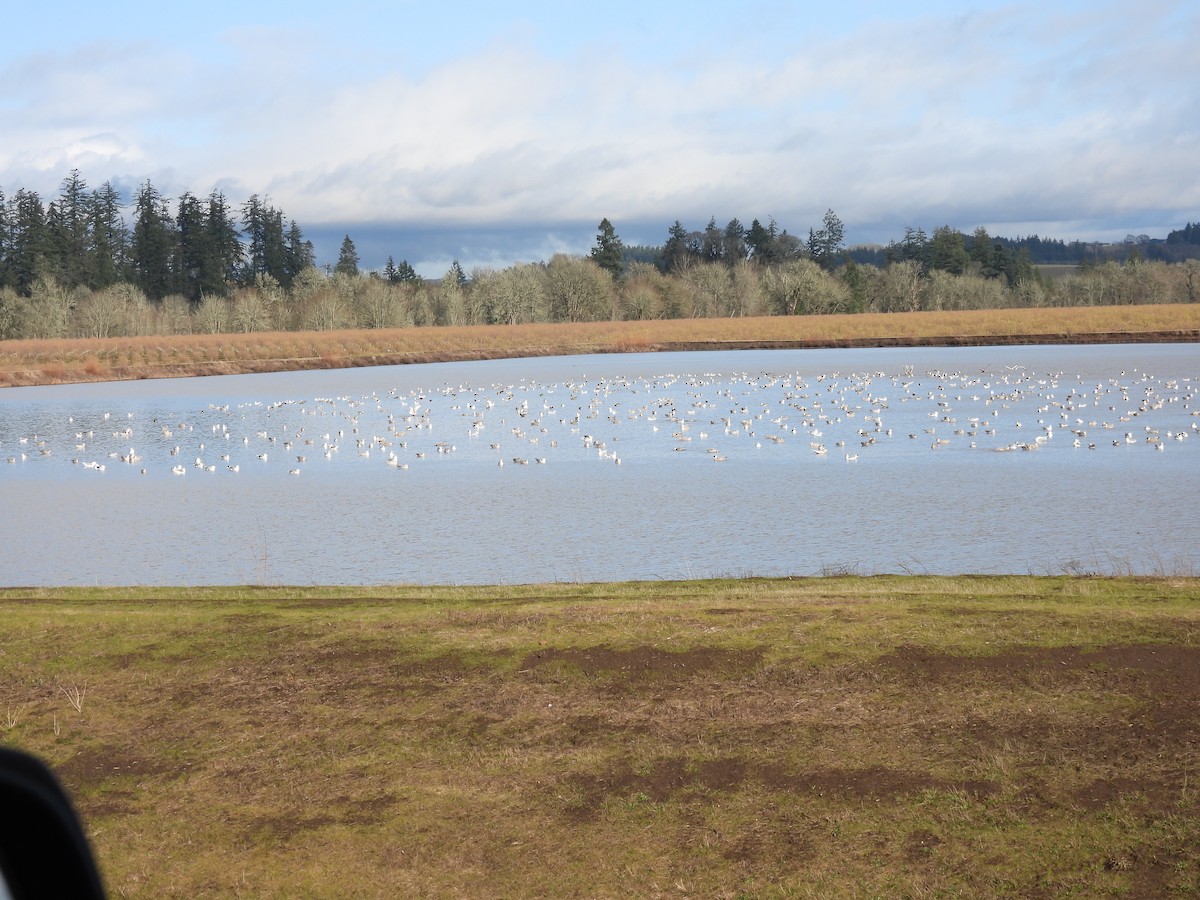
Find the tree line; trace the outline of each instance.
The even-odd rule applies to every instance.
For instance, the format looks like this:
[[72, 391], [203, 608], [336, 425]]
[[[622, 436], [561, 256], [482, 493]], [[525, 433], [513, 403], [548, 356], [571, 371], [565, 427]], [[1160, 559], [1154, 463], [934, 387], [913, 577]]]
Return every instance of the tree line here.
[[288, 289], [303, 270], [313, 265], [313, 248], [297, 224], [256, 193], [235, 209], [223, 193], [216, 189], [203, 199], [185, 191], [172, 205], [148, 179], [134, 194], [128, 219], [118, 190], [109, 182], [91, 190], [77, 169], [62, 182], [59, 194], [46, 204], [36, 192], [21, 188], [9, 199], [0, 190], [0, 286], [28, 296], [39, 278], [51, 278], [63, 289], [101, 290], [123, 283], [138, 289], [151, 301], [178, 293], [194, 303], [209, 295], [227, 296], [233, 289], [269, 278]]
[[[1100, 265], [1109, 261], [1123, 263], [1132, 259], [1171, 262], [1200, 258], [1200, 225], [1188, 223], [1184, 228], [1173, 230], [1163, 239], [1141, 234], [1128, 234], [1121, 243], [1067, 241], [1034, 235], [1014, 238], [987, 235], [986, 229], [977, 229], [973, 235], [959, 234], [969, 251], [980, 239], [994, 247], [999, 256], [1024, 257], [1033, 265]], [[852, 247], [847, 252], [857, 262], [885, 266], [895, 245], [895, 241], [886, 247]], [[909, 229], [906, 233], [917, 231], [924, 233], [921, 229]]]
[[[869, 261], [844, 245], [844, 225], [832, 209], [803, 239], [769, 219], [744, 227], [738, 219], [692, 231], [674, 221], [662, 246], [626, 246], [608, 218], [602, 220], [588, 256], [556, 255], [548, 261], [466, 272], [456, 260], [440, 279], [421, 279], [408, 262], [389, 259], [381, 272], [362, 272], [353, 239], [344, 237], [336, 265], [319, 270], [300, 227], [258, 194], [234, 208], [219, 190], [202, 199], [185, 192], [172, 206], [148, 181], [139, 188], [127, 219], [117, 191], [108, 183], [91, 191], [76, 170], [63, 183], [59, 195], [44, 207], [38, 194], [22, 189], [6, 201], [0, 193], [0, 339], [120, 336], [124, 335], [640, 319], [875, 312], [1198, 301], [1200, 265], [1194, 258], [1172, 264], [1131, 253], [1122, 261], [1091, 262], [1063, 280], [1044, 279], [1026, 249], [977, 229], [971, 236], [943, 226], [931, 234], [913, 227]], [[1189, 224], [1168, 241], [1190, 248], [1200, 229]]]

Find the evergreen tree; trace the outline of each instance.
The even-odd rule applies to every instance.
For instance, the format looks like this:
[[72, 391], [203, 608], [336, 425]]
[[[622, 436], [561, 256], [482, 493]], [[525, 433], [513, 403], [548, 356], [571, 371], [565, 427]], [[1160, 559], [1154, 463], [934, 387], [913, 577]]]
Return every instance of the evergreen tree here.
[[927, 253], [928, 264], [930, 268], [944, 271], [957, 275], [965, 272], [971, 262], [962, 234], [947, 225], [936, 229], [929, 243]]
[[975, 229], [972, 239], [968, 248], [968, 254], [971, 259], [979, 268], [980, 274], [986, 277], [995, 277], [998, 272], [995, 266], [995, 249], [991, 238], [985, 227], [981, 226]]
[[208, 206], [205, 221], [208, 247], [211, 257], [206, 266], [201, 285], [202, 292], [206, 295], [226, 295], [229, 291], [229, 286], [237, 282], [244, 266], [244, 250], [234, 215], [223, 193], [215, 190], [207, 197]]
[[407, 260], [402, 260], [398, 266], [394, 262], [393, 257], [389, 255], [383, 274], [386, 281], [393, 284], [398, 284], [416, 282], [420, 280], [414, 269]]
[[44, 272], [55, 280], [56, 285], [70, 287], [66, 282], [65, 269], [69, 261], [69, 253], [67, 247], [66, 227], [56, 201], [51, 201], [46, 208], [45, 225], [45, 253]]
[[266, 272], [265, 255], [266, 230], [265, 221], [266, 209], [263, 201], [258, 194], [253, 194], [241, 205], [241, 216], [242, 232], [247, 244], [244, 274], [241, 281], [246, 284], [253, 284], [255, 277]]
[[291, 282], [288, 263], [289, 255], [285, 240], [282, 213], [270, 205], [269, 201], [255, 194], [242, 204], [242, 218], [243, 232], [248, 244], [243, 282], [252, 285], [260, 275], [268, 275], [282, 286], [288, 286]]
[[5, 275], [6, 265], [9, 252], [10, 237], [9, 232], [9, 213], [6, 199], [2, 190], [0, 190], [0, 290], [6, 286]]
[[1188, 222], [1183, 229], [1173, 230], [1169, 232], [1166, 238], [1166, 244], [1200, 244], [1200, 223], [1194, 223]]
[[91, 272], [92, 280], [91, 285], [95, 290], [112, 286], [120, 281], [128, 265], [129, 234], [121, 211], [123, 207], [119, 192], [111, 183], [106, 181], [101, 187], [93, 191], [89, 205], [90, 229], [94, 257]]
[[668, 231], [668, 239], [662, 250], [662, 270], [667, 273], [681, 270], [687, 267], [691, 260], [691, 254], [688, 239], [688, 233], [680, 221], [676, 220]]
[[807, 248], [812, 259], [826, 271], [834, 268], [844, 248], [844, 225], [832, 209], [828, 209], [823, 218], [823, 227], [816, 231], [810, 229]]
[[725, 233], [717, 227], [715, 217], [711, 217], [709, 222], [705, 229], [700, 250], [700, 257], [706, 262], [724, 262], [726, 252], [725, 243]]
[[591, 257], [600, 268], [610, 273], [615, 278], [621, 273], [623, 262], [623, 245], [614, 228], [607, 218], [603, 218], [600, 223], [595, 245], [591, 251]]
[[264, 271], [285, 289], [290, 287], [291, 281], [288, 268], [289, 257], [285, 240], [282, 212], [272, 207], [267, 207], [264, 223]]
[[845, 265], [840, 274], [844, 283], [850, 292], [850, 305], [849, 312], [857, 313], [866, 310], [868, 300], [866, 279], [861, 268], [848, 254], [845, 258]]
[[898, 244], [893, 242], [888, 245], [887, 252], [888, 263], [901, 262], [915, 262], [922, 276], [928, 268], [928, 237], [922, 228], [906, 227], [904, 239]]
[[203, 293], [203, 282], [212, 280], [213, 253], [210, 242], [211, 236], [207, 226], [206, 210], [199, 200], [188, 191], [178, 198], [175, 222], [178, 234], [179, 246], [178, 267], [180, 292], [192, 303], [198, 303]]
[[312, 242], [305, 239], [301, 230], [295, 221], [291, 219], [287, 235], [286, 262], [286, 279], [280, 280], [283, 285], [289, 289], [302, 272], [315, 265], [315, 256]]
[[4, 261], [4, 283], [23, 295], [28, 296], [37, 278], [45, 269], [45, 258], [47, 250], [46, 215], [39, 195], [34, 191], [19, 189], [9, 202], [7, 219], [9, 231], [7, 255]]
[[748, 250], [746, 242], [746, 230], [737, 218], [732, 218], [725, 228], [724, 239], [724, 257], [726, 262], [732, 265], [737, 262], [744, 261], [747, 257]]
[[358, 266], [360, 259], [353, 242], [348, 233], [344, 238], [341, 246], [338, 260], [334, 268], [334, 272], [352, 278], [358, 276], [359, 272]]
[[770, 263], [774, 254], [775, 224], [773, 219], [769, 229], [763, 226], [757, 218], [755, 218], [745, 236], [745, 241], [750, 259], [765, 265]]
[[89, 226], [89, 196], [86, 183], [78, 169], [74, 169], [62, 183], [58, 199], [52, 203], [47, 215], [47, 243], [49, 268], [61, 285], [69, 289], [90, 283], [93, 265], [92, 244]]
[[135, 202], [135, 218], [131, 248], [131, 265], [134, 283], [150, 300], [160, 300], [177, 289], [173, 268], [177, 246], [177, 233], [166, 201], [148, 179], [139, 190]]

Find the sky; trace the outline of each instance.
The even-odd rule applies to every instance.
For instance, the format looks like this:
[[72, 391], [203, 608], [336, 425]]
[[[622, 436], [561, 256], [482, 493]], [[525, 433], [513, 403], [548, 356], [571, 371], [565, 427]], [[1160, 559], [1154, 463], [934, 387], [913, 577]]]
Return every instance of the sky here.
[[335, 260], [343, 235], [350, 234], [366, 269], [407, 258], [423, 276], [439, 276], [457, 258], [466, 269], [547, 260], [556, 252], [588, 253], [602, 217], [610, 220], [625, 244], [661, 244], [675, 219], [689, 227], [770, 219], [802, 238], [834, 209], [851, 245], [900, 240], [907, 226], [1085, 240], [1121, 240], [1130, 233], [1159, 237], [1200, 218], [1200, 5], [1193, 0], [991, 2], [776, 2], [657, 4], [619, 0], [489, 3], [221, 0], [192, 4], [44, 0], [7, 9], [0, 63], [0, 190], [36, 189], [48, 203], [73, 168], [94, 188], [109, 180], [129, 195], [148, 178], [165, 197], [221, 191], [237, 206], [253, 193], [267, 198], [314, 241], [318, 264]]

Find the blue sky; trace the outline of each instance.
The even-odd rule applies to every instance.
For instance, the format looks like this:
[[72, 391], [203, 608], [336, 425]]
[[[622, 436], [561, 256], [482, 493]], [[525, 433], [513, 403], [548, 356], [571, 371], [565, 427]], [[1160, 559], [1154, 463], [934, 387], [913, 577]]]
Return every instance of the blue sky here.
[[108, 180], [129, 190], [148, 178], [168, 197], [220, 189], [237, 204], [253, 193], [267, 196], [316, 241], [319, 263], [335, 256], [343, 233], [350, 234], [370, 268], [391, 254], [437, 276], [457, 257], [466, 266], [501, 266], [589, 249], [601, 217], [609, 217], [626, 243], [661, 243], [675, 218], [690, 228], [770, 217], [802, 236], [833, 207], [853, 244], [899, 239], [906, 225], [1115, 241], [1132, 232], [1159, 236], [1200, 218], [1200, 9], [1196, 2], [1006, 2], [822, 3], [579, 3], [279, 2], [178, 4], [46, 2], [8, 10], [0, 65], [0, 189], [32, 188], [50, 200], [73, 167], [94, 187]]

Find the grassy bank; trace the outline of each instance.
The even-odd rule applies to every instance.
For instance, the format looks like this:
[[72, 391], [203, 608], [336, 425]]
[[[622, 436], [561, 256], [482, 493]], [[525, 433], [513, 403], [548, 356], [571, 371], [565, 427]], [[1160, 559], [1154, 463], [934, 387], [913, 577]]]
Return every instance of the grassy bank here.
[[488, 358], [685, 349], [737, 349], [754, 346], [796, 346], [800, 347], [1075, 342], [1200, 339], [1200, 305], [1169, 305], [805, 316], [388, 329], [351, 331], [295, 332], [0, 342], [0, 386], [24, 385], [414, 363]]
[[54, 765], [80, 806], [113, 896], [813, 896], [1195, 896], [1200, 890], [1200, 580], [1000, 577], [890, 577], [464, 588], [0, 590], [0, 740], [38, 753]]

